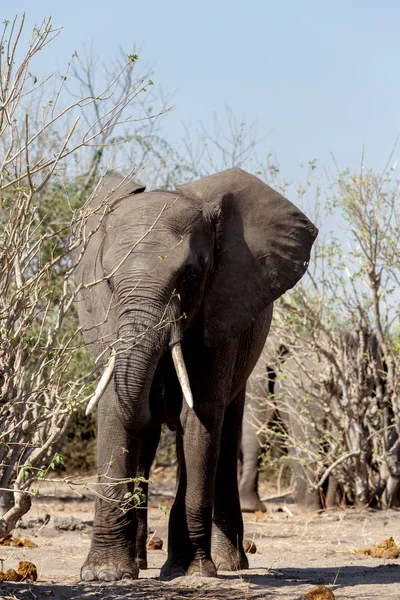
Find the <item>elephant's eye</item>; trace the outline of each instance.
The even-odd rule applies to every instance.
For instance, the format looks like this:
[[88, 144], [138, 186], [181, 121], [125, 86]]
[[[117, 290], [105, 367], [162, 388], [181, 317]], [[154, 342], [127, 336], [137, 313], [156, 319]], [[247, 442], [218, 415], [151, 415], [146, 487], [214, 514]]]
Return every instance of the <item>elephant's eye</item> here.
[[193, 266], [188, 266], [185, 270], [183, 274], [181, 282], [184, 287], [189, 287], [194, 285], [199, 279], [201, 275], [201, 272]]

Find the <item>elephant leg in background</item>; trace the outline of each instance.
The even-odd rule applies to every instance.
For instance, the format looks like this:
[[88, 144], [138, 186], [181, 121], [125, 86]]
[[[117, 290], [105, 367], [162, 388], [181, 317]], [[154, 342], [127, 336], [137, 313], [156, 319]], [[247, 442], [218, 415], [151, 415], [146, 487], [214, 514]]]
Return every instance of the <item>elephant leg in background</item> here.
[[261, 425], [266, 425], [272, 421], [276, 411], [276, 407], [271, 401], [269, 396], [273, 391], [273, 385], [275, 378], [275, 372], [266, 366], [265, 357], [261, 355], [247, 383], [246, 390], [246, 396], [242, 431], [241, 450], [241, 471], [239, 479], [239, 489], [242, 512], [253, 512], [260, 511], [265, 512], [266, 508], [259, 496], [258, 485], [260, 455], [263, 449], [263, 445], [266, 441], [265, 436], [257, 434], [257, 430]]
[[258, 471], [262, 449], [262, 441], [256, 432], [256, 423], [266, 423], [270, 422], [274, 414], [275, 409], [270, 407], [265, 404], [267, 396], [264, 394], [262, 398], [257, 395], [253, 397], [247, 394], [243, 421], [241, 451], [241, 473], [239, 481], [240, 502], [243, 512], [256, 512], [257, 510], [266, 511], [265, 505], [261, 500], [258, 491]]
[[245, 386], [228, 407], [225, 414], [221, 438], [221, 443], [214, 492], [214, 506], [212, 540], [212, 556], [217, 569], [237, 571], [248, 568], [248, 560], [243, 550], [243, 526], [237, 481], [237, 464], [241, 435], [241, 429], [245, 397]]
[[[299, 508], [306, 512], [312, 512], [320, 510], [322, 506], [319, 490], [314, 490], [310, 489], [309, 479], [315, 479], [314, 472], [305, 465], [300, 464], [301, 457], [297, 454], [290, 462], [291, 467], [296, 489], [296, 501], [299, 506]], [[291, 452], [289, 449], [289, 456], [291, 456]]]
[[292, 406], [292, 414], [289, 418], [291, 439], [288, 450], [291, 468], [295, 484], [296, 492], [296, 501], [301, 509], [307, 512], [311, 512], [319, 510], [322, 508], [320, 492], [318, 489], [312, 489], [311, 484], [317, 481], [315, 470], [316, 464], [312, 460], [312, 456], [318, 455], [319, 448], [318, 444], [313, 442], [313, 431], [304, 426], [297, 418], [300, 413], [301, 407]]
[[135, 542], [137, 530], [136, 510], [121, 511], [121, 504], [128, 502], [124, 497], [128, 492], [133, 493], [134, 487], [132, 483], [115, 484], [116, 480], [126, 480], [136, 476], [134, 465], [138, 455], [140, 445], [123, 426], [114, 409], [114, 389], [110, 386], [106, 391], [99, 404], [98, 419], [98, 437], [97, 452], [99, 493], [96, 498], [95, 513], [90, 551], [81, 571], [81, 578], [86, 581], [95, 580], [111, 581], [123, 578], [138, 578], [138, 567], [135, 561]]
[[265, 512], [266, 508], [259, 496], [258, 489], [259, 461], [259, 457], [262, 450], [262, 446], [259, 438], [256, 433], [255, 426], [251, 421], [251, 417], [248, 413], [248, 400], [247, 398], [242, 430], [241, 455], [241, 470], [239, 484], [241, 510], [244, 512], [255, 512], [259, 510]]
[[339, 506], [341, 502], [342, 496], [340, 486], [338, 482], [333, 475], [330, 475], [328, 479], [328, 484], [326, 494], [325, 502], [325, 506], [327, 509], [331, 508], [335, 508]]
[[146, 433], [146, 436], [142, 442], [140, 456], [137, 471], [137, 477], [141, 477], [145, 480], [137, 484], [141, 488], [144, 499], [140, 506], [136, 510], [137, 518], [136, 550], [135, 548], [137, 566], [141, 569], [147, 569], [147, 552], [148, 522], [148, 483], [151, 466], [155, 456], [161, 433], [161, 424], [155, 424], [152, 430]]
[[274, 385], [275, 399], [280, 418], [286, 429], [288, 435], [287, 444], [290, 465], [295, 485], [296, 501], [300, 509], [306, 512], [313, 512], [322, 508], [321, 497], [319, 489], [312, 489], [312, 485], [317, 483], [318, 479], [317, 467], [318, 463], [316, 458], [319, 454], [320, 446], [311, 423], [307, 418], [308, 410], [313, 410], [314, 418], [320, 413], [320, 418], [323, 419], [323, 414], [320, 408], [314, 404], [311, 408], [306, 405], [306, 411], [302, 392], [296, 379], [289, 379], [292, 373], [297, 373], [298, 366], [295, 361], [290, 360], [285, 363], [285, 375], [283, 379], [278, 378]]

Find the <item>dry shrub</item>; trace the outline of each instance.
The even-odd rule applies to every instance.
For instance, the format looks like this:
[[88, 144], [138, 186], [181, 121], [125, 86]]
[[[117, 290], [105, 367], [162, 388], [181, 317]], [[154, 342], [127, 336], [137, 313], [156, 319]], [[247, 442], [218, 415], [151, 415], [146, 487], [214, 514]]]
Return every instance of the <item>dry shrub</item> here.
[[[400, 186], [391, 167], [381, 174], [363, 167], [358, 173], [341, 172], [327, 192], [326, 201], [317, 195], [315, 222], [329, 225], [334, 231], [327, 232], [322, 226], [307, 274], [294, 290], [284, 295], [276, 305], [271, 331], [286, 354], [279, 354], [277, 346], [267, 360], [272, 360], [283, 395], [274, 399], [283, 418], [275, 424], [279, 435], [307, 486], [331, 506], [340, 502], [381, 507], [400, 505], [400, 316], [398, 298], [400, 283], [400, 261], [398, 247], [400, 236]], [[271, 423], [264, 425], [267, 434], [271, 432]]]

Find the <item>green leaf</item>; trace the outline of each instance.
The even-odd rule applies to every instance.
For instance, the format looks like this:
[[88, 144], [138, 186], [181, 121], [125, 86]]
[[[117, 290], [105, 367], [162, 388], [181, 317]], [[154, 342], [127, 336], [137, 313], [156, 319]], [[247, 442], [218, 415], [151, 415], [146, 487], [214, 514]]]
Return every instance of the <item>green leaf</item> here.
[[167, 507], [163, 504], [159, 504], [158, 509], [162, 512], [166, 515], [167, 515]]

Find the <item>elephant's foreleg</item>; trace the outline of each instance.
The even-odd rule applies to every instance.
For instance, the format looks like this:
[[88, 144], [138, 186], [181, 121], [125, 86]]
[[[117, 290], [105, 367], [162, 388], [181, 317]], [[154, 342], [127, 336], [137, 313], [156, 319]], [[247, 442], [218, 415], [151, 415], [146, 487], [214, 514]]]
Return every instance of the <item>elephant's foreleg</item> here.
[[218, 569], [235, 571], [248, 568], [248, 560], [243, 549], [243, 523], [240, 504], [237, 477], [237, 465], [241, 436], [241, 430], [245, 393], [245, 387], [228, 407], [225, 415], [221, 438], [221, 443], [214, 492], [214, 506], [212, 544], [212, 552], [214, 563]]
[[177, 436], [178, 455], [180, 466], [179, 483], [176, 498], [170, 514], [168, 544], [168, 559], [161, 571], [161, 577], [171, 578], [183, 575], [198, 574], [202, 576], [216, 576], [217, 572], [211, 557], [211, 535], [214, 486], [222, 422], [222, 409], [217, 416], [215, 402], [204, 401], [198, 412], [192, 409], [183, 408], [182, 425], [183, 433], [179, 432]]
[[98, 460], [98, 484], [94, 489], [96, 494], [95, 513], [90, 551], [81, 571], [81, 578], [86, 581], [95, 580], [113, 581], [124, 577], [133, 578], [138, 577], [138, 568], [135, 562], [135, 542], [137, 527], [136, 512], [131, 500], [135, 485], [129, 480], [135, 477], [135, 468], [140, 444], [125, 430], [113, 409], [113, 390], [108, 389], [99, 404], [97, 456]]
[[147, 552], [146, 545], [148, 534], [148, 482], [151, 466], [153, 462], [160, 438], [161, 426], [156, 423], [152, 430], [146, 433], [146, 437], [142, 442], [137, 476], [141, 477], [145, 480], [138, 484], [142, 491], [143, 500], [140, 505], [136, 510], [137, 516], [136, 555], [136, 563], [140, 569], [147, 569]]

